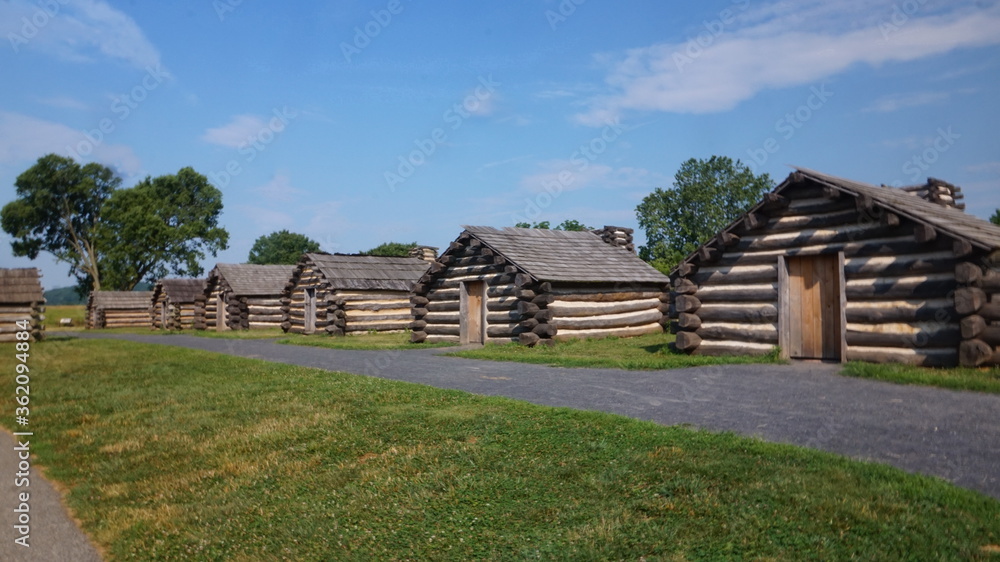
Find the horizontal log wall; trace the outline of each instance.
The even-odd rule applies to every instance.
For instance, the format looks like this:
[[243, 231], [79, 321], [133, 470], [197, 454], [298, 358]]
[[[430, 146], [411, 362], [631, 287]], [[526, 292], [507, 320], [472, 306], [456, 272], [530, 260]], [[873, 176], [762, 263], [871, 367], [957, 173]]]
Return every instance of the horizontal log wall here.
[[[37, 341], [44, 338], [44, 327], [43, 323], [45, 308], [43, 302], [0, 304], [0, 342]], [[29, 340], [17, 340], [17, 333], [25, 330], [16, 324], [23, 321], [28, 321]]]
[[553, 315], [548, 324], [556, 329], [553, 339], [557, 341], [586, 338], [627, 337], [663, 332], [663, 323], [668, 306], [662, 302], [666, 294], [663, 286], [649, 285], [606, 284], [590, 285], [552, 283], [552, 291], [547, 294], [546, 308]]
[[98, 314], [100, 319], [100, 328], [121, 328], [125, 327], [146, 328], [151, 328], [151, 322], [150, 311], [148, 307], [143, 308], [129, 309], [101, 309]]
[[962, 340], [960, 324], [951, 296], [958, 286], [955, 279], [956, 256], [951, 239], [853, 197], [804, 183], [786, 188], [780, 196], [771, 195], [762, 210], [745, 217], [737, 226], [699, 250], [698, 254], [679, 268], [673, 279], [672, 314], [678, 349], [705, 354], [762, 353], [779, 344], [778, 314], [779, 286], [778, 257], [844, 254], [846, 359], [897, 361], [921, 365], [954, 365], [958, 359], [958, 346]]

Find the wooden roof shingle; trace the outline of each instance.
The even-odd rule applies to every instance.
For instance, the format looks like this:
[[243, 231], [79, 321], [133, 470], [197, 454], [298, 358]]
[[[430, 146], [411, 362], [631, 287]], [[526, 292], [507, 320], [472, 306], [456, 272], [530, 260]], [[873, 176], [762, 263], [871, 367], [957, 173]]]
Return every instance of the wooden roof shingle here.
[[[1000, 227], [950, 206], [945, 206], [922, 199], [902, 190], [890, 187], [880, 187], [825, 174], [804, 168], [795, 167], [798, 173], [815, 182], [852, 195], [869, 197], [889, 210], [899, 215], [930, 226], [954, 238], [967, 241], [973, 245], [989, 251], [1000, 250]], [[774, 191], [779, 192], [795, 182], [794, 174]]]
[[44, 302], [43, 290], [40, 281], [40, 275], [37, 268], [14, 268], [12, 269], [0, 269], [0, 303], [7, 304], [19, 304], [23, 303]]
[[507, 227], [501, 229], [479, 226], [463, 226], [468, 233], [539, 281], [586, 282], [623, 282], [668, 283], [670, 279], [628, 250], [608, 244], [597, 235], [588, 231], [569, 231]]
[[203, 294], [206, 284], [207, 279], [161, 279], [157, 283], [153, 291], [155, 300], [161, 293], [165, 293], [172, 303], [177, 304], [194, 303], [198, 297]]
[[95, 307], [105, 309], [150, 309], [152, 302], [152, 291], [92, 291], [88, 300], [88, 308]]
[[237, 296], [261, 296], [280, 295], [289, 281], [296, 266], [292, 265], [220, 264], [216, 265], [215, 272], [223, 277]]
[[429, 263], [421, 258], [413, 257], [389, 257], [309, 253], [304, 256], [304, 260], [311, 260], [331, 284], [334, 289], [410, 291], [419, 278], [428, 270]]

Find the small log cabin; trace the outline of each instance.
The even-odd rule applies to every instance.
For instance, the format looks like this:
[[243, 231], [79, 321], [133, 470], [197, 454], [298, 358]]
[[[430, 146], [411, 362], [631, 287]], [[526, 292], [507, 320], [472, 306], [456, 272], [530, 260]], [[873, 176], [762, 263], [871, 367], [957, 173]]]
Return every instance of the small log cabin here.
[[219, 331], [266, 328], [279, 328], [285, 319], [281, 302], [282, 294], [296, 266], [284, 265], [217, 264], [208, 277], [205, 289], [198, 299], [195, 310], [195, 328]]
[[608, 227], [594, 232], [466, 226], [464, 230], [414, 287], [411, 299], [413, 317], [411, 342], [501, 343], [518, 342], [525, 345], [548, 344], [558, 340], [615, 336], [632, 336], [662, 332], [669, 301], [669, 278], [634, 255], [630, 229]]
[[192, 329], [194, 325], [196, 302], [199, 296], [203, 295], [206, 284], [206, 279], [161, 279], [153, 288], [151, 318], [153, 329], [179, 330]]
[[843, 361], [897, 362], [923, 366], [1000, 365], [1000, 227], [962, 212], [956, 187], [942, 194], [939, 180], [929, 180], [927, 190], [878, 187], [799, 168], [759, 203], [691, 254], [671, 274], [673, 286], [671, 313], [677, 348], [695, 354], [765, 354], [778, 345], [785, 358]]
[[354, 255], [335, 255], [320, 253], [307, 253], [302, 256], [283, 295], [282, 304], [287, 318], [281, 327], [287, 332], [311, 334], [321, 330], [333, 336], [373, 331], [390, 332], [406, 330], [411, 320], [409, 298], [410, 291], [419, 278], [427, 271], [429, 264], [421, 250], [418, 257], [385, 257]]
[[87, 329], [120, 328], [150, 328], [151, 324], [152, 291], [92, 291], [87, 301]]
[[19, 326], [17, 322], [28, 321], [29, 341], [37, 341], [42, 339], [44, 335], [43, 315], [45, 311], [45, 300], [40, 280], [41, 273], [35, 268], [2, 268], [0, 272], [0, 342], [12, 342], [21, 341], [16, 338], [17, 333], [23, 331], [23, 326]]

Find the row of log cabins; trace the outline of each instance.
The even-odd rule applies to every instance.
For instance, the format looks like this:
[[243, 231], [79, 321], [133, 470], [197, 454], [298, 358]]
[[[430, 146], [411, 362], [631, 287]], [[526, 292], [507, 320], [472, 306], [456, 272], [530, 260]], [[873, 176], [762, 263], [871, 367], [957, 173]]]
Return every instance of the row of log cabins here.
[[688, 256], [670, 275], [673, 284], [671, 314], [677, 349], [700, 354], [765, 354], [778, 346], [785, 358], [845, 361], [899, 362], [925, 366], [1000, 365], [1000, 273], [1000, 227], [964, 213], [955, 187], [931, 179], [926, 187], [906, 190], [874, 186], [799, 168], [763, 200]]

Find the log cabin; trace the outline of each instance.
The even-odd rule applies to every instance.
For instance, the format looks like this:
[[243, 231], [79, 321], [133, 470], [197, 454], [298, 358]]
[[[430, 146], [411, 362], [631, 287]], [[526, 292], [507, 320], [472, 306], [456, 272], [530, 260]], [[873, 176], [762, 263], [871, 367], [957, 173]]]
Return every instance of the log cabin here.
[[24, 324], [18, 325], [19, 322], [27, 321], [28, 341], [37, 341], [42, 339], [44, 335], [43, 315], [45, 311], [45, 300], [40, 280], [41, 273], [35, 268], [0, 268], [0, 342], [18, 342], [17, 333], [24, 331]]
[[[1000, 227], [965, 213], [956, 191], [905, 189], [870, 185], [799, 168], [739, 219], [700, 246], [672, 271], [671, 316], [677, 349], [696, 354], [767, 354], [777, 346], [784, 358], [841, 361], [897, 362], [923, 366], [975, 366], [1000, 364]], [[931, 179], [928, 187], [944, 183]]]
[[198, 298], [195, 307], [195, 329], [220, 331], [268, 328], [279, 328], [285, 320], [281, 302], [282, 294], [296, 266], [289, 265], [217, 264], [209, 274], [204, 291]]
[[152, 291], [92, 291], [89, 296], [87, 305], [86, 320], [88, 329], [121, 328], [151, 328]]
[[387, 257], [314, 253], [303, 254], [282, 297], [282, 309], [288, 318], [281, 324], [285, 332], [310, 334], [322, 331], [333, 336], [370, 332], [399, 332], [407, 329], [411, 320], [409, 300], [410, 289], [427, 270], [429, 265], [422, 248], [410, 253], [412, 257]]
[[152, 298], [151, 320], [153, 329], [177, 330], [192, 329], [194, 325], [196, 302], [199, 296], [203, 294], [206, 286], [206, 279], [160, 279], [154, 287]]
[[502, 343], [517, 342], [529, 346], [576, 338], [596, 338], [612, 336], [632, 336], [663, 332], [669, 298], [669, 278], [635, 256], [630, 229], [608, 227], [595, 231], [572, 231], [466, 226], [461, 234], [431, 266], [414, 287], [411, 299], [413, 320], [411, 342]]

